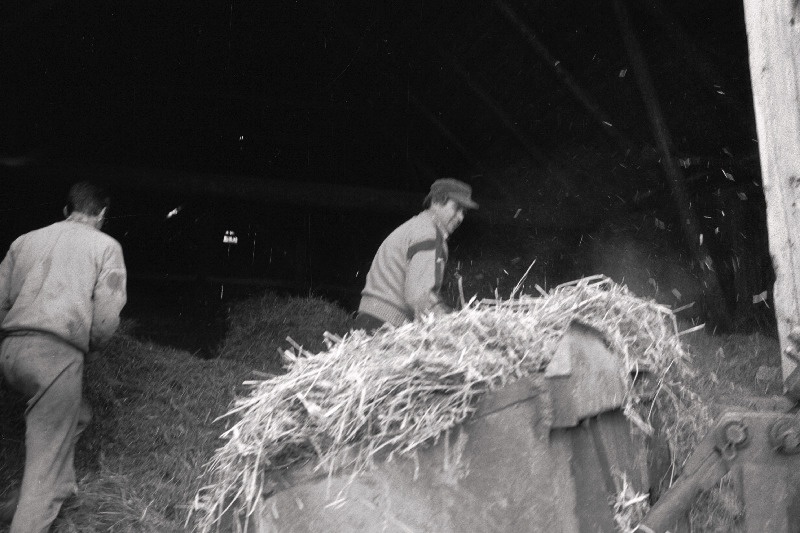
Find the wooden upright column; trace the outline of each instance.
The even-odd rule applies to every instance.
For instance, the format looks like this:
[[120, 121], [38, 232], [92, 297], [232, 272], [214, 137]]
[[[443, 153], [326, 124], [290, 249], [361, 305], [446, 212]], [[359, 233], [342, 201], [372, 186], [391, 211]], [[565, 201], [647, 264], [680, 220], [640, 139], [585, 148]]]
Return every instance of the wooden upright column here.
[[767, 222], [770, 252], [776, 276], [773, 292], [782, 356], [782, 367], [785, 380], [797, 364], [785, 354], [788, 334], [792, 327], [800, 325], [800, 223], [800, 10], [795, 0], [744, 0], [749, 50], [749, 59], [760, 155], [763, 187], [767, 208]]

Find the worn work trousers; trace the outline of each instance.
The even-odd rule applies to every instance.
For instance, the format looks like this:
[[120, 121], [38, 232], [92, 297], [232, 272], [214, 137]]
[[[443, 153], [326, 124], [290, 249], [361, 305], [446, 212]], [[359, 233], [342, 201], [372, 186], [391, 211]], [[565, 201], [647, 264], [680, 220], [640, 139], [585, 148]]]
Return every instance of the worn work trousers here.
[[0, 367], [8, 384], [27, 397], [25, 448], [25, 465], [19, 500], [9, 533], [46, 533], [55, 519], [64, 500], [77, 490], [74, 466], [74, 453], [76, 440], [91, 419], [91, 411], [82, 394], [83, 370], [83, 352], [51, 335], [32, 333], [7, 337], [0, 346]]

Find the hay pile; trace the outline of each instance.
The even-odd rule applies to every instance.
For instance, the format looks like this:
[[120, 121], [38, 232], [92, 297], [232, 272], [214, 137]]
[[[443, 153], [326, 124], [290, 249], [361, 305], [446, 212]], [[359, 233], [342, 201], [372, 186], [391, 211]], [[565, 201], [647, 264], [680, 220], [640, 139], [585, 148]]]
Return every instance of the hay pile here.
[[[184, 531], [186, 504], [196, 489], [196, 462], [206, 462], [212, 454], [218, 434], [225, 429], [223, 423], [213, 426], [209, 423], [224, 410], [219, 405], [229, 403], [235, 395], [234, 390], [250, 373], [250, 367], [239, 367], [229, 362], [200, 360], [184, 352], [137, 339], [134, 334], [137, 324], [125, 319], [101, 358], [85, 363], [85, 395], [92, 406], [93, 420], [78, 442], [76, 450], [76, 463], [79, 491], [77, 496], [66, 501], [52, 528], [54, 532], [152, 532], [167, 533]], [[0, 423], [0, 434], [14, 434], [19, 441], [18, 448], [3, 447], [4, 454], [0, 466], [0, 476], [6, 467], [9, 475], [2, 478], [10, 485], [19, 485], [24, 461], [24, 426], [19, 432]], [[0, 404], [12, 397], [9, 390], [0, 393]], [[14, 416], [21, 419], [24, 408], [24, 403], [14, 410]]]
[[[249, 383], [251, 393], [236, 400], [228, 415], [239, 419], [223, 436], [227, 441], [217, 452], [206, 470], [206, 485], [197, 495], [194, 506], [200, 531], [214, 530], [228, 507], [249, 514], [257, 504], [266, 474], [308, 458], [315, 458], [320, 469], [331, 472], [347, 467], [355, 474], [369, 466], [377, 454], [404, 456], [464, 420], [473, 412], [480, 395], [518, 378], [543, 371], [563, 333], [574, 319], [601, 330], [614, 351], [620, 355], [626, 372], [637, 374], [649, 373], [666, 393], [655, 395], [665, 401], [667, 436], [676, 454], [691, 446], [699, 413], [688, 413], [683, 390], [672, 383], [687, 371], [687, 356], [680, 343], [675, 317], [668, 308], [636, 297], [604, 276], [595, 276], [559, 286], [541, 297], [524, 296], [505, 302], [473, 302], [460, 312], [395, 328], [383, 328], [371, 337], [357, 330], [340, 338], [328, 335], [329, 350], [313, 354], [298, 347], [286, 352], [287, 374]], [[629, 394], [626, 412], [648, 432], [647, 410], [639, 409], [637, 394]]]
[[[79, 490], [77, 497], [68, 499], [52, 529], [56, 533], [105, 533], [112, 532], [175, 533], [187, 531], [186, 519], [192, 499], [198, 490], [202, 466], [210, 460], [230, 419], [216, 420], [229, 409], [234, 398], [247, 392], [241, 383], [259, 373], [280, 369], [277, 350], [288, 334], [304, 343], [313, 339], [322, 347], [323, 330], [341, 328], [348, 315], [344, 310], [320, 298], [283, 297], [268, 293], [231, 303], [224, 357], [202, 360], [185, 351], [149, 341], [160, 332], [154, 329], [193, 328], [192, 322], [148, 321], [146, 326], [126, 318], [101, 357], [85, 364], [85, 392], [95, 416], [77, 444], [76, 461]], [[20, 482], [24, 462], [24, 398], [0, 384], [0, 481], [0, 498]], [[0, 523], [0, 533], [9, 529]]]
[[325, 347], [321, 333], [326, 328], [334, 333], [347, 331], [350, 318], [345, 310], [333, 303], [317, 297], [300, 298], [281, 295], [270, 292], [266, 293], [237, 301], [230, 306], [227, 315], [227, 333], [219, 348], [219, 358], [232, 359], [242, 363], [248, 363], [261, 370], [274, 373], [282, 373], [280, 357], [276, 356], [284, 345], [286, 337], [290, 336], [309, 350], [316, 351]]
[[184, 351], [139, 340], [136, 333], [137, 325], [126, 320], [100, 359], [86, 364], [85, 393], [93, 408], [95, 418], [78, 444], [79, 501], [65, 507], [62, 518], [56, 524], [55, 531], [112, 531], [173, 532], [183, 531], [188, 503], [197, 487], [197, 465], [206, 462], [213, 453], [219, 433], [225, 430], [225, 423], [212, 423], [237, 394], [242, 381], [252, 375], [252, 367], [227, 360], [201, 360]]

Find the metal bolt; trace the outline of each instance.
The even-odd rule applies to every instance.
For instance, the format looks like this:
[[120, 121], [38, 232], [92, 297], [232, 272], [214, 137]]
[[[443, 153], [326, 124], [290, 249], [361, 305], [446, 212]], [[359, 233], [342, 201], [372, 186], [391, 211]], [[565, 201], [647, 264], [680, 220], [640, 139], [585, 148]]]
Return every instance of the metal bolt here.
[[782, 438], [782, 449], [787, 450], [795, 450], [800, 448], [800, 435], [795, 431], [791, 431], [784, 434]]
[[737, 447], [746, 442], [748, 437], [747, 428], [742, 421], [737, 420], [729, 422], [725, 427], [724, 434], [727, 442]]
[[783, 453], [790, 454], [800, 453], [800, 427], [795, 419], [788, 419], [784, 418], [776, 421], [770, 429], [770, 437], [771, 443], [775, 449]]
[[729, 462], [734, 460], [737, 454], [737, 450], [746, 446], [748, 439], [748, 432], [747, 427], [741, 419], [737, 419], [730, 418], [719, 426], [716, 431], [716, 447], [723, 459]]

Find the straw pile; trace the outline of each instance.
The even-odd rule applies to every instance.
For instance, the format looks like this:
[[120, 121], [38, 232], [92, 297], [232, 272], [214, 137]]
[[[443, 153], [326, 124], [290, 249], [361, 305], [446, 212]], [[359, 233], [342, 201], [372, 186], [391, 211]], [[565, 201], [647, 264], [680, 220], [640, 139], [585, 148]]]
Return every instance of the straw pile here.
[[[285, 352], [287, 374], [247, 383], [251, 393], [236, 400], [227, 415], [239, 419], [222, 437], [227, 440], [207, 466], [205, 487], [198, 492], [194, 505], [199, 530], [209, 531], [219, 527], [219, 518], [230, 508], [248, 515], [260, 499], [262, 484], [269, 472], [309, 458], [315, 459], [318, 468], [329, 473], [348, 468], [355, 474], [368, 468], [376, 457], [406, 456], [425, 443], [438, 438], [444, 431], [462, 422], [472, 413], [481, 394], [521, 377], [541, 372], [548, 363], [561, 336], [574, 319], [603, 331], [612, 349], [620, 355], [627, 373], [650, 373], [661, 388], [669, 387], [670, 379], [686, 371], [686, 354], [680, 344], [676, 321], [669, 308], [638, 298], [606, 277], [594, 276], [557, 287], [541, 297], [522, 296], [508, 301], [473, 301], [458, 313], [420, 321], [397, 328], [384, 327], [371, 337], [358, 330], [339, 338], [328, 334], [329, 350], [312, 354], [298, 346]], [[663, 393], [674, 430], [669, 436], [673, 450], [692, 438], [687, 422], [677, 423], [683, 400], [680, 392]], [[636, 394], [629, 394], [626, 411], [644, 431], [651, 431]]]

